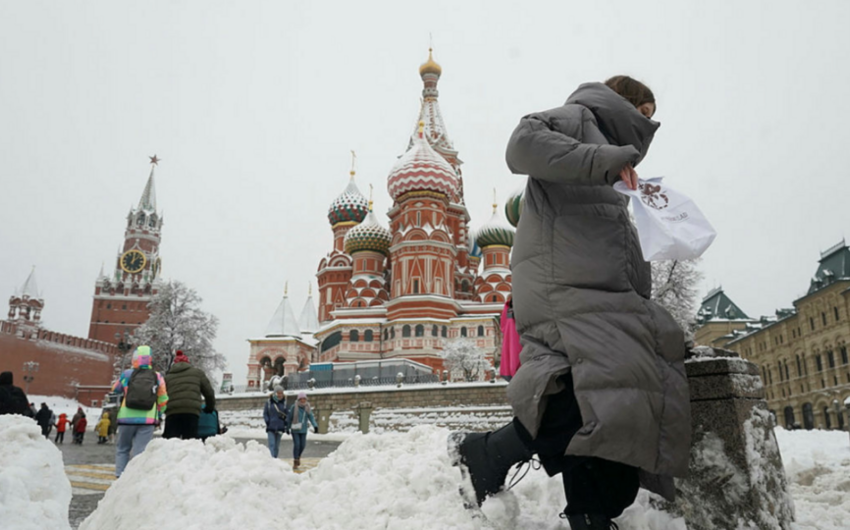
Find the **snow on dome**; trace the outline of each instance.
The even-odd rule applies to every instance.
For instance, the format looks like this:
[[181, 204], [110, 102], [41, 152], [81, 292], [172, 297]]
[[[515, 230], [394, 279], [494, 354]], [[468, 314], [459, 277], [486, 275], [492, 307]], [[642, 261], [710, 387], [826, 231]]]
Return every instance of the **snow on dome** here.
[[411, 191], [434, 191], [445, 195], [451, 200], [456, 200], [458, 195], [459, 181], [453, 168], [444, 158], [435, 151], [423, 137], [424, 122], [420, 122], [419, 132], [414, 137], [413, 143], [406, 153], [400, 158], [391, 171], [388, 177], [388, 191], [394, 200]]
[[342, 222], [360, 223], [368, 214], [369, 201], [359, 190], [354, 180], [354, 174], [352, 170], [350, 182], [345, 189], [332, 203], [328, 212], [328, 217], [329, 221], [332, 226]]
[[32, 419], [18, 415], [0, 415], [0, 527], [17, 530], [70, 529], [68, 517], [72, 493], [71, 485], [65, 473], [62, 454], [53, 444], [42, 436], [40, 429]]
[[370, 251], [379, 252], [385, 255], [388, 254], [392, 236], [389, 230], [381, 225], [371, 209], [366, 218], [359, 224], [348, 231], [345, 236], [344, 241], [345, 252], [350, 255], [360, 251]]
[[468, 236], [469, 240], [468, 245], [469, 250], [468, 255], [471, 257], [480, 259], [482, 257], [482, 253], [481, 249], [478, 244], [475, 237], [475, 232], [469, 230]]
[[506, 220], [500, 216], [497, 206], [494, 203], [494, 213], [488, 222], [477, 231], [475, 238], [477, 243], [482, 249], [488, 246], [497, 245], [512, 247], [514, 242], [515, 230]]

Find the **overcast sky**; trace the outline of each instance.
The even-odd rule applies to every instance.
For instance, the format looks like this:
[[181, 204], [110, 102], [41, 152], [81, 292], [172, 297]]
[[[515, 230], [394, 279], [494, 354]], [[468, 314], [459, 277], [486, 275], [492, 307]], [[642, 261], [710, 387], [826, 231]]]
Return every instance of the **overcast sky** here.
[[332, 234], [326, 216], [329, 203], [346, 187], [351, 148], [359, 154], [357, 182], [363, 192], [375, 186], [375, 208], [384, 222], [390, 205], [385, 178], [415, 127], [422, 84], [417, 72], [433, 35], [436, 60], [441, 64], [440, 101], [449, 133], [464, 162], [465, 195], [474, 227], [488, 220], [494, 186], [500, 202], [523, 181], [509, 173], [503, 160], [506, 141], [521, 115], [561, 105], [578, 84], [627, 73], [646, 82], [656, 93], [661, 128], [639, 173], [642, 177], [660, 176], [695, 199], [720, 233], [703, 259], [704, 292], [719, 284], [749, 316], [772, 313], [805, 293], [821, 252], [850, 232], [847, 201], [850, 190], [850, 60], [850, 3], [842, 1], [574, 2], [416, 1], [357, 2], [65, 1], [0, 1], [0, 295], [10, 296], [34, 266], [45, 301], [44, 322], [49, 329], [87, 337], [94, 283], [102, 262], [113, 266], [130, 206], [137, 203], [149, 172], [148, 156], [158, 154], [157, 199], [165, 221], [161, 251], [164, 275], [194, 287], [221, 322], [216, 346], [227, 355], [237, 384], [245, 384], [248, 338], [261, 335], [281, 298], [286, 280], [298, 314], [321, 257], [332, 248]]

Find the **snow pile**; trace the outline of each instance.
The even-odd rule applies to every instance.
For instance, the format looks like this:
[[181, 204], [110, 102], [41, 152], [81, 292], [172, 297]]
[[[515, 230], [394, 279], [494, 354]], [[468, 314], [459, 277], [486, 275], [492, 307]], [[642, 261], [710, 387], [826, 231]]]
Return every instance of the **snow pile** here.
[[[145, 526], [159, 530], [197, 528], [213, 529], [286, 527], [303, 529], [348, 530], [383, 528], [394, 530], [542, 528], [552, 530], [569, 528], [558, 516], [565, 503], [561, 477], [550, 478], [541, 470], [532, 470], [514, 489], [488, 500], [482, 509], [484, 517], [465, 509], [458, 489], [462, 480], [459, 470], [451, 465], [446, 450], [448, 430], [422, 425], [406, 433], [354, 435], [316, 467], [300, 475], [292, 472], [287, 462], [271, 459], [265, 447], [251, 441], [244, 448], [226, 437], [210, 438], [205, 446], [198, 441], [154, 440], [143, 454], [133, 459], [122, 477], [113, 484], [94, 512], [79, 529], [123, 528], [145, 520]], [[621, 527], [637, 530], [685, 530], [684, 522], [649, 507], [649, 495], [642, 491], [638, 502], [619, 520]]]
[[796, 519], [799, 530], [831, 530], [846, 529], [850, 520], [850, 443], [847, 432], [833, 431], [787, 431], [781, 428], [775, 428], [775, 434], [779, 445], [790, 490], [796, 509]]
[[63, 460], [60, 451], [43, 437], [40, 429], [32, 419], [16, 415], [0, 415], [0, 524], [4, 528], [20, 530], [69, 529], [68, 512], [71, 499], [71, 485], [64, 472]]

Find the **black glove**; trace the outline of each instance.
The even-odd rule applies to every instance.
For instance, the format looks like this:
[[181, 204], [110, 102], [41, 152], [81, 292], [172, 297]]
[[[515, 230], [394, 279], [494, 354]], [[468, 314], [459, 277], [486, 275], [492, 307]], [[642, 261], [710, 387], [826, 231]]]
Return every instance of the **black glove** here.
[[205, 406], [203, 410], [205, 413], [210, 414], [214, 413], [215, 411], [214, 407], [206, 406]]
[[319, 428], [315, 427], [314, 426], [313, 431], [316, 434], [318, 434], [318, 429]]
[[284, 434], [289, 435], [291, 434], [289, 428], [285, 428], [287, 429], [284, 429]]

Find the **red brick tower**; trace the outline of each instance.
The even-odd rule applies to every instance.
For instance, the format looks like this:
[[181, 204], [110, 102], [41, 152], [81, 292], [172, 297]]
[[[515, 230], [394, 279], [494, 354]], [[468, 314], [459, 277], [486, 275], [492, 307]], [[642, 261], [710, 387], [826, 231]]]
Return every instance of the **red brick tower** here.
[[108, 277], [102, 269], [96, 283], [89, 334], [89, 338], [112, 343], [120, 342], [124, 333], [131, 333], [149, 318], [148, 302], [157, 291], [157, 280], [161, 272], [161, 260], [159, 252], [163, 220], [161, 214], [157, 211], [154, 180], [154, 168], [159, 161], [155, 155], [151, 159], [151, 171], [138, 205], [130, 209], [125, 230], [123, 247], [116, 259], [114, 272]]

